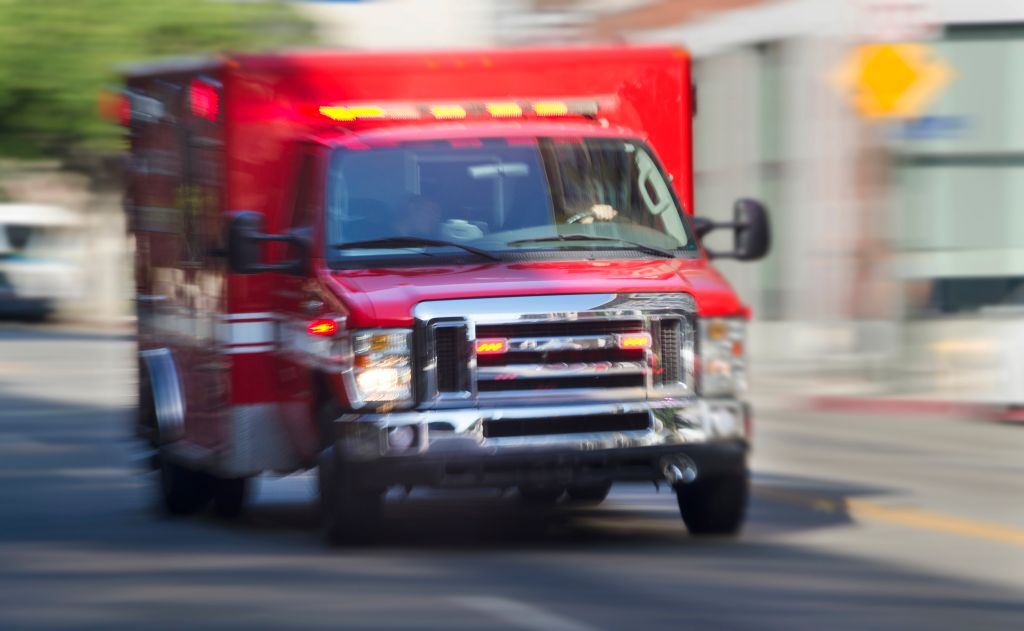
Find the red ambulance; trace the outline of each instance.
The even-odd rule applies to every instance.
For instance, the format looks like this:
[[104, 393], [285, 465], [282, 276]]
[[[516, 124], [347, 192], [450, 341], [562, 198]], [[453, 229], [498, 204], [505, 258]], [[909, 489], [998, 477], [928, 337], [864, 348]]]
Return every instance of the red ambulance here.
[[332, 543], [371, 538], [390, 487], [487, 487], [514, 490], [528, 503], [599, 502], [615, 481], [665, 481], [675, 489], [682, 518], [691, 534], [735, 534], [742, 526], [747, 500], [751, 412], [744, 400], [746, 307], [714, 267], [700, 237], [722, 226], [734, 232], [735, 250], [713, 254], [751, 261], [765, 255], [769, 240], [766, 212], [755, 200], [737, 201], [734, 222], [719, 224], [693, 217], [690, 63], [686, 51], [664, 46], [409, 53], [305, 52], [226, 56], [153, 65], [129, 70], [118, 109], [130, 133], [125, 200], [135, 246], [140, 390], [137, 434], [151, 447], [163, 504], [170, 513], [194, 513], [210, 505], [223, 516], [241, 512], [252, 477], [317, 469], [325, 534]]

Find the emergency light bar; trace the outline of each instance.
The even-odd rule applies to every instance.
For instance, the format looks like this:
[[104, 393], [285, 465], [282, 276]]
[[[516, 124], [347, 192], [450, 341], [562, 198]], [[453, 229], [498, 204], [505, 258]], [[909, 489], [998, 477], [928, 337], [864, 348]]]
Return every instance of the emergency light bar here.
[[460, 120], [470, 118], [514, 119], [523, 118], [543, 118], [577, 116], [591, 118], [596, 116], [602, 108], [597, 100], [543, 100], [539, 101], [498, 101], [463, 103], [392, 103], [370, 104], [328, 105], [319, 107], [319, 113], [332, 120], [342, 122], [381, 120]]

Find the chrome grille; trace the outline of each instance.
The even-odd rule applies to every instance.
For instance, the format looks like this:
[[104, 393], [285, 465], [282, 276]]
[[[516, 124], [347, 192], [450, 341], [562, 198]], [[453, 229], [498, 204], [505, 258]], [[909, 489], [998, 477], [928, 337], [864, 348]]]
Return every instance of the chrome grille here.
[[634, 332], [644, 330], [643, 320], [635, 319], [611, 320], [600, 320], [596, 319], [558, 322], [538, 322], [494, 323], [478, 324], [476, 328], [476, 338], [494, 337], [515, 338], [532, 338], [599, 335]]
[[508, 352], [495, 355], [481, 355], [477, 357], [477, 375], [478, 389], [481, 394], [528, 390], [545, 391], [573, 389], [620, 388], [645, 388], [648, 369], [648, 359], [646, 350], [624, 350], [617, 348], [616, 334], [646, 332], [644, 322], [640, 320], [595, 320], [560, 322], [497, 324], [483, 324], [476, 327], [476, 339], [499, 338], [508, 340]]
[[[696, 308], [692, 298], [684, 294], [586, 294], [582, 295], [462, 299], [420, 303], [414, 312], [420, 329], [422, 371], [419, 375], [421, 403], [428, 407], [460, 407], [472, 402], [509, 404], [545, 401], [568, 403], [585, 400], [643, 400], [650, 396], [671, 397], [690, 395], [688, 359], [692, 356], [687, 345], [693, 343], [692, 322]], [[651, 349], [619, 349], [618, 335], [643, 332], [652, 336]], [[500, 341], [504, 348], [498, 353], [476, 353], [477, 340]]]
[[646, 412], [557, 417], [549, 418], [487, 420], [483, 422], [483, 434], [485, 438], [495, 438], [607, 432], [640, 431], [649, 429], [651, 425], [650, 415]]

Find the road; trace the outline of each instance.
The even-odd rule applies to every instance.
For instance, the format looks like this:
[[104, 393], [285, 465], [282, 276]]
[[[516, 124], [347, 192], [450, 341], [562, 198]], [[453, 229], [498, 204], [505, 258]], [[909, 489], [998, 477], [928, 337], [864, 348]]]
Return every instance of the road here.
[[0, 629], [404, 629], [556, 629], [1024, 629], [1024, 427], [964, 419], [800, 413], [764, 406], [758, 420], [754, 491], [748, 526], [740, 540], [695, 540], [686, 535], [670, 494], [641, 484], [618, 487], [602, 507], [525, 510], [514, 499], [487, 492], [457, 495], [425, 494], [391, 498], [380, 543], [358, 550], [330, 550], [318, 540], [312, 480], [307, 476], [261, 480], [253, 508], [242, 522], [231, 524], [208, 518], [168, 520], [153, 516], [149, 479], [132, 465], [133, 444], [127, 440], [133, 393], [134, 361], [131, 339], [118, 333], [0, 324]]

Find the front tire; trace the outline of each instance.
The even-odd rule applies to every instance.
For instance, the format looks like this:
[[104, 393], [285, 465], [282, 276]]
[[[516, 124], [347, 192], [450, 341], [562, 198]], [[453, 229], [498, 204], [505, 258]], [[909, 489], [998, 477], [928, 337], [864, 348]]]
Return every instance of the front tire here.
[[749, 493], [749, 474], [743, 473], [700, 479], [688, 484], [680, 484], [676, 486], [677, 499], [681, 516], [690, 534], [697, 536], [717, 535], [736, 536], [744, 523]]
[[359, 487], [350, 468], [337, 456], [332, 448], [323, 451], [320, 457], [318, 472], [323, 535], [328, 544], [333, 546], [359, 544], [371, 541], [376, 534], [380, 524], [383, 500], [383, 492]]
[[217, 478], [212, 479], [211, 489], [214, 513], [219, 517], [231, 520], [238, 519], [244, 512], [248, 498], [249, 484], [248, 478]]
[[162, 509], [165, 514], [177, 516], [194, 514], [204, 509], [211, 499], [209, 480], [205, 473], [191, 469], [171, 461], [162, 456], [158, 456], [159, 491]]

